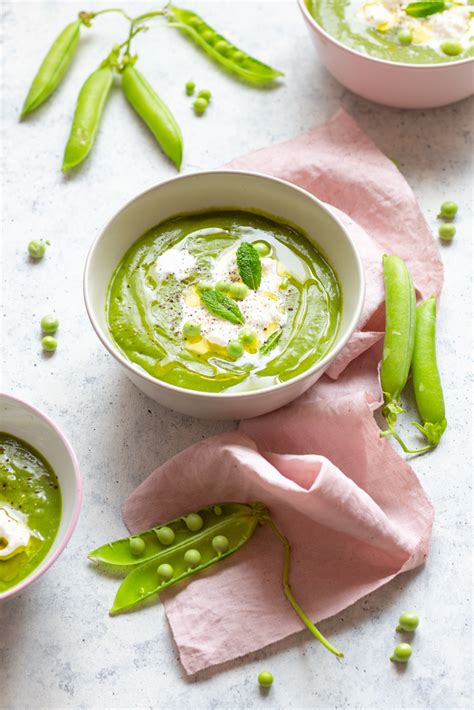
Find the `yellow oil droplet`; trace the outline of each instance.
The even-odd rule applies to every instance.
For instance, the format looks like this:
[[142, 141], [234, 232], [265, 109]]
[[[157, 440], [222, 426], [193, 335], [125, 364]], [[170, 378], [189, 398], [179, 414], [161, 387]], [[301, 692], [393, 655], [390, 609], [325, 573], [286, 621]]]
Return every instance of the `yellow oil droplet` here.
[[277, 301], [279, 300], [277, 295], [274, 293], [269, 291], [265, 291], [263, 292], [262, 292], [264, 296], [272, 300]]
[[198, 354], [202, 355], [210, 351], [210, 347], [208, 342], [206, 339], [198, 337], [198, 338], [187, 339], [186, 343], [187, 349], [192, 351]]
[[266, 339], [276, 331], [279, 329], [278, 323], [272, 322], [264, 329], [264, 334], [265, 332]]

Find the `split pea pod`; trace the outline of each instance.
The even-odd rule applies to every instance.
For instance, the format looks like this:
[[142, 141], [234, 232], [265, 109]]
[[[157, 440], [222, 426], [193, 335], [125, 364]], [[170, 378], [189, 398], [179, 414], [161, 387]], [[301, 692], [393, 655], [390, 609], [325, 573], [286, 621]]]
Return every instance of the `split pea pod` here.
[[265, 84], [273, 81], [280, 76], [284, 76], [283, 73], [256, 59], [238, 48], [221, 35], [204, 21], [200, 16], [193, 12], [169, 4], [166, 9], [167, 18], [170, 26], [178, 28], [185, 33], [216, 62], [231, 72], [254, 84]]
[[44, 59], [36, 75], [33, 80], [26, 98], [20, 116], [20, 120], [44, 103], [57, 87], [68, 69], [75, 55], [79, 41], [81, 24], [88, 24], [79, 18], [68, 25], [57, 37]]
[[122, 88], [125, 96], [136, 112], [146, 124], [165, 153], [175, 164], [179, 170], [182, 162], [183, 144], [181, 131], [171, 111], [140, 72], [133, 66], [134, 62], [129, 57], [122, 74]]
[[114, 72], [119, 50], [115, 48], [103, 63], [87, 78], [80, 91], [77, 101], [71, 130], [65, 150], [62, 167], [65, 172], [77, 166], [84, 161], [93, 147], [105, 105], [113, 83]]
[[447, 426], [443, 393], [436, 357], [436, 298], [432, 296], [417, 307], [415, 340], [412, 363], [412, 372], [414, 392], [418, 411], [424, 424], [413, 423], [422, 433], [433, 447], [438, 444]]

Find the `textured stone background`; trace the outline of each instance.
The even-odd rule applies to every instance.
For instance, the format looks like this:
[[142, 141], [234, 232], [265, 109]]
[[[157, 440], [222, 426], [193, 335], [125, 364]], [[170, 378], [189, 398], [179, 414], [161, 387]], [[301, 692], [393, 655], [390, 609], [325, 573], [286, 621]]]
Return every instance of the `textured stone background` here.
[[[472, 100], [440, 110], [409, 112], [378, 107], [348, 93], [329, 76], [317, 61], [295, 2], [190, 2], [193, 7], [250, 51], [286, 71], [285, 85], [274, 91], [257, 91], [230, 79], [174, 32], [162, 27], [140, 37], [136, 44], [142, 70], [174, 110], [186, 138], [185, 170], [213, 168], [251, 149], [290, 137], [328, 119], [342, 103], [386, 154], [396, 159], [416, 193], [434, 231], [440, 201], [451, 197], [461, 203], [455, 243], [441, 248], [447, 279], [439, 317], [439, 348], [450, 426], [439, 450], [413, 462], [437, 512], [431, 556], [425, 568], [403, 576], [320, 627], [347, 655], [341, 665], [304, 632], [243, 660], [188, 681], [184, 676], [159, 603], [137, 614], [109, 619], [107, 612], [116, 584], [90, 570], [84, 554], [102, 542], [125, 532], [119, 515], [122, 500], [150, 471], [180, 449], [204, 437], [227, 429], [229, 424], [198, 421], [167, 411], [141, 394], [118, 370], [89, 327], [82, 298], [82, 268], [87, 251], [100, 226], [129, 198], [175, 172], [117, 90], [111, 96], [93, 154], [78, 174], [63, 179], [59, 168], [79, 85], [127, 31], [123, 19], [111, 15], [98, 18], [92, 31], [87, 32], [70, 74], [53, 99], [21, 125], [16, 120], [30, 81], [52, 39], [82, 6], [67, 2], [2, 2], [4, 36], [2, 133], [4, 137], [2, 281], [2, 387], [28, 399], [51, 415], [65, 430], [78, 453], [86, 492], [80, 522], [66, 551], [42, 581], [0, 608], [0, 706], [19, 708], [167, 707], [175, 709], [252, 708], [466, 708], [471, 706], [470, 554], [471, 486], [469, 377], [468, 373], [471, 288]], [[387, 660], [397, 638], [393, 630], [399, 613], [405, 608], [417, 609], [423, 620], [414, 642], [414, 657], [407, 668], [397, 668]], [[38, 323], [41, 315], [56, 309], [61, 321], [58, 352], [48, 359], [40, 352]], [[212, 89], [215, 98], [205, 118], [195, 119], [182, 87], [189, 77]], [[52, 241], [45, 260], [35, 265], [27, 259], [26, 245], [34, 236]], [[268, 697], [259, 691], [255, 678], [262, 668], [273, 671], [276, 681]], [[122, 3], [133, 15], [146, 11], [149, 2]], [[90, 7], [97, 10], [107, 6], [94, 0]]]

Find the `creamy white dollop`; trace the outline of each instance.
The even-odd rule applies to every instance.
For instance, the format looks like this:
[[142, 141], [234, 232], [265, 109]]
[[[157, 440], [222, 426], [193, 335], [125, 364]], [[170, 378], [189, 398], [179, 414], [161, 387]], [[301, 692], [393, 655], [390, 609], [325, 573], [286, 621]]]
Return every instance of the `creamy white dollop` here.
[[8, 559], [21, 552], [28, 546], [32, 534], [26, 523], [26, 516], [10, 506], [3, 504], [0, 508], [0, 561]]
[[194, 256], [185, 249], [181, 249], [171, 248], [160, 255], [157, 260], [155, 266], [155, 272], [159, 279], [163, 279], [172, 274], [174, 275], [177, 280], [182, 280], [190, 276], [196, 267], [196, 260]]

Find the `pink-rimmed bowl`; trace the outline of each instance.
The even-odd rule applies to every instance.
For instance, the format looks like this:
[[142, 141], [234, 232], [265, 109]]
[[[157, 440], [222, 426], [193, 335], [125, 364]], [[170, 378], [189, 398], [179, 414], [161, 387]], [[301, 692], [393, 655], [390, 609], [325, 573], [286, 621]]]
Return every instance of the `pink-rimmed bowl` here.
[[82, 485], [79, 465], [75, 454], [67, 438], [51, 419], [32, 405], [12, 394], [0, 393], [0, 431], [10, 434], [23, 440], [40, 452], [52, 467], [58, 478], [62, 496], [62, 509], [60, 525], [55, 540], [47, 555], [32, 573], [13, 587], [0, 594], [0, 602], [18, 594], [32, 584], [48, 570], [66, 547], [78, 520], [82, 497]]
[[322, 62], [331, 74], [344, 86], [355, 93], [374, 102], [396, 108], [415, 109], [433, 108], [450, 104], [471, 96], [474, 92], [474, 57], [438, 64], [410, 64], [379, 59], [349, 48], [326, 32], [311, 14], [304, 0], [297, 1], [310, 34], [311, 39]]

